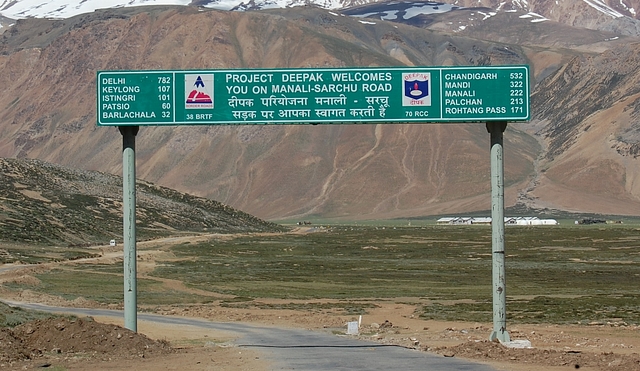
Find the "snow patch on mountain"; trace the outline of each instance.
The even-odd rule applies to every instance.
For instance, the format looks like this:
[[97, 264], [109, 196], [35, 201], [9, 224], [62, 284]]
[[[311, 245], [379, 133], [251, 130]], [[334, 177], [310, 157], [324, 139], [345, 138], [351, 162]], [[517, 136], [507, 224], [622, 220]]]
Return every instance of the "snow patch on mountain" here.
[[496, 15], [497, 13], [498, 12], [493, 12], [485, 13], [481, 11], [478, 11], [479, 14], [483, 15], [484, 18], [482, 19], [483, 21], [491, 17]]
[[601, 12], [614, 18], [619, 18], [625, 16], [613, 9], [603, 2], [599, 0], [583, 0], [585, 3]]
[[[36, 18], [64, 19], [84, 13], [92, 12], [98, 9], [115, 8], [149, 5], [190, 5], [193, 0], [0, 0], [0, 15], [13, 19]], [[253, 10], [273, 8], [285, 8], [312, 4], [327, 9], [343, 9], [348, 0], [205, 0], [202, 5], [207, 8], [226, 10]], [[375, 11], [382, 19], [394, 19], [400, 15], [407, 19], [424, 14], [443, 13], [464, 7], [456, 5], [457, 0], [450, 4], [430, 1], [406, 1], [400, 0], [380, 3], [380, 8]], [[621, 13], [610, 7], [603, 0], [582, 0], [589, 6], [613, 18], [624, 17]], [[530, 3], [526, 0], [501, 1], [495, 12], [512, 11], [516, 8], [520, 8], [524, 12], [530, 12]], [[622, 7], [632, 14], [636, 13], [635, 9], [627, 7], [621, 0]], [[536, 23], [547, 19], [542, 16], [533, 16]], [[358, 3], [372, 5], [369, 0], [362, 0]], [[483, 13], [487, 18], [494, 15], [494, 12]], [[360, 14], [359, 17], [366, 17], [374, 14]]]
[[62, 19], [72, 17], [80, 14], [92, 12], [97, 9], [106, 8], [115, 8], [148, 5], [188, 5], [192, 0], [68, 0], [64, 1], [38, 0], [0, 0], [0, 14], [6, 17], [15, 19], [32, 18], [45, 18]]
[[240, 11], [265, 9], [284, 8], [289, 8], [299, 6], [304, 6], [310, 4], [326, 9], [340, 9], [344, 7], [342, 0], [316, 0], [312, 1], [302, 0], [250, 0], [246, 2], [235, 0], [213, 0], [203, 6], [207, 8], [225, 10], [231, 10]]
[[366, 11], [360, 13], [355, 9], [350, 9], [344, 13], [355, 17], [366, 18], [378, 18], [382, 20], [395, 20], [399, 17], [405, 20], [413, 18], [420, 15], [442, 13], [448, 12], [457, 9], [462, 8], [454, 5], [435, 2], [413, 1], [390, 1], [392, 2], [375, 3], [371, 3], [366, 6]]
[[550, 20], [549, 19], [539, 14], [533, 12], [529, 12], [529, 13], [519, 16], [520, 19], [525, 19], [532, 18], [531, 21], [532, 23], [536, 23], [546, 21]]

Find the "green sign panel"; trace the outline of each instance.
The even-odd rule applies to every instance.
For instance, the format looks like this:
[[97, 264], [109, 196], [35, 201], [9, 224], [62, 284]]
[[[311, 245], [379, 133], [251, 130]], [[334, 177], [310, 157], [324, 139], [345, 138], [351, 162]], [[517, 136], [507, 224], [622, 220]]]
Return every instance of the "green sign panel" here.
[[528, 66], [485, 66], [477, 67], [348, 68], [324, 69], [278, 69], [163, 71], [98, 71], [97, 76], [98, 126], [149, 125], [196, 125], [291, 124], [453, 122], [497, 121], [526, 121], [530, 120], [529, 97], [530, 91]]

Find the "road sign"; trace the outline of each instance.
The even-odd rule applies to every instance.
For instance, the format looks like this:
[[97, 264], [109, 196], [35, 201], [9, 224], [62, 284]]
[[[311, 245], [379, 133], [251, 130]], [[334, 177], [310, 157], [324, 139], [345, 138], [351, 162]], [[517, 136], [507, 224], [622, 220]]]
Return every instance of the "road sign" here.
[[374, 123], [470, 122], [501, 121], [529, 121], [529, 66], [483, 66], [479, 67], [454, 67], [282, 69], [155, 71], [98, 71], [97, 76], [98, 126], [153, 125], [208, 125]]

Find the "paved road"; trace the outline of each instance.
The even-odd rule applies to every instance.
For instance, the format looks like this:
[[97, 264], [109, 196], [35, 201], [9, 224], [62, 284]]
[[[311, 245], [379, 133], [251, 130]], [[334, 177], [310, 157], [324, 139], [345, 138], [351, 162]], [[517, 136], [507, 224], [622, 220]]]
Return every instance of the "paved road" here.
[[[173, 325], [185, 325], [229, 332], [237, 335], [236, 346], [255, 349], [263, 354], [262, 358], [272, 361], [272, 370], [323, 371], [366, 371], [413, 370], [436, 371], [496, 371], [491, 367], [454, 358], [448, 358], [406, 348], [363, 341], [315, 331], [258, 326], [235, 322], [231, 323], [217, 322], [188, 318], [155, 315], [139, 313], [138, 320]], [[92, 316], [123, 317], [122, 311], [110, 310], [50, 307], [38, 304], [21, 304], [20, 307], [50, 312], [69, 313], [81, 316]], [[17, 303], [7, 302], [6, 304], [15, 305]]]

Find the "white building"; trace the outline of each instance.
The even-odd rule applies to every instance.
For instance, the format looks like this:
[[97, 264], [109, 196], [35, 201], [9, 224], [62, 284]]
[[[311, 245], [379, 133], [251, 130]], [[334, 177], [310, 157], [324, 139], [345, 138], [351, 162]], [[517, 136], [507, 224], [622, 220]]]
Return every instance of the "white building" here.
[[[492, 217], [445, 217], [437, 219], [437, 224], [442, 225], [474, 225], [472, 224], [491, 225]], [[505, 225], [528, 226], [551, 225], [558, 225], [559, 223], [554, 219], [540, 219], [537, 217], [505, 217], [504, 220]]]

